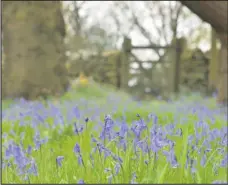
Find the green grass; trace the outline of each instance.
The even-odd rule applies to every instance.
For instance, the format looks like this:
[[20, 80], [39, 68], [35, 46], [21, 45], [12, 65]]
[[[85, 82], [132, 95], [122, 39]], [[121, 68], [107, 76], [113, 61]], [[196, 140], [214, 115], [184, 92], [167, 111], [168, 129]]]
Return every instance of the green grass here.
[[[193, 176], [189, 169], [185, 169], [185, 164], [187, 152], [190, 147], [187, 142], [188, 136], [194, 134], [195, 123], [200, 119], [196, 116], [189, 112], [179, 113], [175, 108], [184, 104], [195, 101], [187, 99], [183, 102], [170, 104], [158, 101], [148, 102], [142, 102], [140, 106], [135, 102], [130, 102], [127, 94], [122, 92], [118, 92], [108, 87], [102, 87], [95, 84], [88, 87], [83, 86], [77, 87], [66, 94], [56, 103], [56, 99], [50, 99], [50, 102], [55, 102], [56, 107], [60, 106], [65, 120], [71, 107], [63, 106], [64, 102], [71, 102], [76, 104], [82, 98], [89, 101], [88, 106], [79, 105], [80, 110], [84, 111], [84, 116], [78, 120], [75, 118], [70, 123], [65, 121], [65, 125], [58, 124], [55, 128], [52, 128], [53, 122], [53, 117], [49, 115], [44, 124], [40, 124], [36, 127], [40, 132], [41, 138], [49, 137], [48, 143], [41, 145], [41, 150], [33, 150], [29, 157], [35, 159], [38, 171], [38, 176], [30, 174], [27, 180], [24, 179], [25, 176], [20, 176], [17, 171], [12, 159], [10, 160], [12, 165], [3, 169], [2, 174], [2, 183], [77, 183], [81, 178], [87, 183], [108, 183], [108, 178], [113, 174], [112, 183], [130, 183], [132, 177], [132, 173], [136, 173], [137, 177], [136, 182], [141, 183], [211, 183], [215, 180], [221, 180], [226, 181], [227, 177], [226, 168], [218, 168], [217, 174], [213, 173], [213, 165], [219, 163], [222, 157], [217, 150], [217, 141], [212, 142], [212, 150], [208, 155], [208, 160], [205, 167], [200, 166], [200, 160], [202, 156], [196, 153], [191, 153], [192, 158], [197, 159], [197, 172]], [[135, 120], [138, 120], [135, 114], [139, 114], [146, 121], [149, 113], [157, 114], [159, 123], [163, 126], [171, 123], [176, 122], [176, 129], [182, 128], [183, 136], [168, 136], [168, 139], [175, 141], [175, 152], [179, 166], [173, 169], [160, 150], [158, 154], [158, 160], [155, 161], [153, 155], [151, 156], [140, 151], [138, 159], [135, 158], [135, 154], [133, 147], [132, 137], [128, 138], [127, 148], [126, 152], [116, 145], [117, 138], [111, 142], [106, 141], [105, 146], [115, 154], [121, 157], [123, 161], [121, 165], [120, 171], [117, 176], [114, 169], [117, 162], [110, 156], [105, 159], [102, 153], [101, 157], [98, 152], [93, 155], [94, 159], [94, 168], [92, 165], [89, 155], [95, 145], [91, 143], [91, 133], [97, 138], [100, 134], [95, 128], [97, 121], [89, 121], [85, 130], [78, 135], [73, 132], [73, 122], [75, 121], [79, 124], [85, 124], [84, 117], [93, 115], [87, 110], [95, 105], [103, 110], [98, 116], [102, 121], [106, 113], [112, 113], [114, 119], [119, 119], [124, 115], [129, 126]], [[8, 134], [7, 138], [3, 138], [3, 145], [12, 139], [19, 145], [22, 141], [24, 150], [30, 145], [35, 146], [33, 139], [36, 130], [32, 126], [32, 114], [22, 120], [28, 120], [28, 124], [20, 126], [20, 121], [12, 121], [4, 119], [2, 125], [2, 132]], [[215, 122], [213, 125], [208, 117], [208, 122], [211, 128], [221, 128], [226, 126], [226, 122], [219, 116], [215, 116]], [[77, 142], [80, 146], [83, 159], [85, 166], [78, 164], [77, 157], [72, 150]], [[216, 108], [213, 100], [200, 100], [212, 108]], [[63, 155], [62, 167], [56, 166], [56, 158]], [[12, 102], [4, 102], [3, 110], [8, 110], [9, 105], [13, 105]], [[149, 135], [147, 130], [144, 130], [141, 136], [142, 139]], [[115, 99], [115, 100], [108, 99], [110, 92]], [[153, 124], [153, 120], [148, 123], [149, 129]], [[104, 168], [109, 168], [112, 170], [106, 173]], [[24, 139], [19, 135], [24, 132]], [[5, 149], [3, 146], [3, 157], [5, 153]], [[149, 161], [148, 165], [145, 164], [145, 160]], [[169, 147], [165, 147], [164, 150], [169, 150]], [[12, 129], [16, 134], [10, 133]], [[203, 144], [201, 139], [199, 145]], [[50, 126], [48, 129], [46, 125]]]

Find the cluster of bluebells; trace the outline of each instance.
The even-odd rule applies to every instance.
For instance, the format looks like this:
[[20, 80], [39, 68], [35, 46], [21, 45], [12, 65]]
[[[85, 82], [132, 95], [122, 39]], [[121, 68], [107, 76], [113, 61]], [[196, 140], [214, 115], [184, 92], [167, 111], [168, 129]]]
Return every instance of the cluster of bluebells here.
[[[124, 157], [109, 148], [108, 143], [114, 142], [117, 148], [125, 153], [133, 148], [135, 160], [139, 160], [140, 152], [146, 157], [144, 161], [146, 166], [150, 164], [154, 165], [161, 155], [165, 157], [167, 162], [171, 168], [178, 168], [182, 166], [175, 153], [175, 148], [177, 144], [168, 136], [174, 136], [182, 139], [184, 134], [177, 120], [162, 126], [159, 122], [159, 117], [155, 114], [149, 114], [147, 119], [143, 119], [138, 113], [136, 116], [136, 120], [131, 123], [127, 123], [126, 119], [114, 120], [111, 115], [106, 115], [103, 121], [99, 120], [99, 108], [89, 109], [90, 117], [85, 119], [86, 109], [80, 111], [79, 106], [66, 103], [65, 106], [69, 107], [65, 117], [61, 106], [56, 106], [50, 103], [46, 107], [40, 103], [22, 101], [20, 104], [22, 104], [23, 110], [17, 106], [12, 107], [14, 114], [13, 116], [9, 114], [10, 110], [3, 111], [3, 120], [12, 121], [12, 128], [18, 119], [21, 127], [30, 124], [34, 130], [33, 143], [26, 148], [23, 145], [23, 134], [21, 134], [21, 141], [19, 145], [13, 141], [7, 139], [7, 133], [3, 133], [4, 141], [4, 151], [2, 169], [9, 168], [15, 165], [19, 175], [26, 177], [32, 175], [39, 176], [37, 165], [35, 160], [32, 156], [33, 151], [35, 152], [42, 150], [42, 146], [48, 142], [48, 138], [41, 138], [38, 127], [43, 126], [47, 129], [57, 128], [64, 130], [65, 126], [72, 125], [72, 133], [80, 136], [88, 129], [87, 124], [90, 120], [94, 122], [94, 130], [98, 132], [98, 137], [94, 137], [93, 133], [91, 133], [91, 141], [92, 149], [89, 154], [90, 158], [90, 162], [93, 168], [96, 164], [94, 157], [97, 153], [104, 161], [108, 158], [114, 162], [114, 169], [104, 168], [104, 171], [109, 174], [107, 178], [108, 182], [112, 183], [113, 179], [120, 174], [123, 170]], [[227, 168], [228, 161], [226, 152], [227, 148], [227, 127], [225, 124], [221, 129], [215, 128], [211, 129], [210, 125], [215, 124], [213, 115], [220, 115], [219, 111], [210, 110], [205, 107], [189, 105], [190, 106], [176, 107], [178, 111], [177, 114], [191, 113], [199, 117], [199, 120], [195, 122], [194, 130], [188, 137], [188, 148], [184, 165], [186, 169], [190, 169], [191, 173], [194, 174], [198, 171], [197, 166], [198, 159], [201, 165], [204, 169], [210, 160], [208, 157], [213, 152], [217, 152], [221, 157], [219, 163], [214, 169], [215, 174], [217, 168]], [[72, 150], [79, 164], [86, 169], [87, 162], [83, 158], [83, 153], [80, 144], [76, 143]], [[63, 167], [64, 156], [56, 156], [56, 169]], [[129, 183], [137, 183], [137, 173], [133, 172]], [[53, 118], [53, 125], [48, 124], [45, 120], [50, 117]], [[80, 184], [86, 183], [82, 178], [77, 181]], [[16, 136], [14, 129], [9, 133]], [[205, 118], [210, 119], [210, 121], [205, 121]], [[185, 120], [182, 120], [181, 124], [184, 124]], [[215, 143], [217, 148], [212, 147]], [[199, 157], [195, 157], [196, 153]], [[165, 112], [165, 107], [162, 108]]]
[[37, 176], [38, 174], [37, 165], [35, 160], [31, 155], [32, 147], [30, 146], [29, 145], [26, 151], [22, 145], [19, 145], [14, 142], [10, 140], [7, 144], [4, 145], [5, 149], [5, 154], [3, 157], [4, 160], [2, 164], [2, 168], [4, 169], [8, 167], [8, 168], [13, 166], [17, 168], [16, 169], [19, 175], [21, 175], [24, 177], [26, 177], [28, 175], [33, 175]]

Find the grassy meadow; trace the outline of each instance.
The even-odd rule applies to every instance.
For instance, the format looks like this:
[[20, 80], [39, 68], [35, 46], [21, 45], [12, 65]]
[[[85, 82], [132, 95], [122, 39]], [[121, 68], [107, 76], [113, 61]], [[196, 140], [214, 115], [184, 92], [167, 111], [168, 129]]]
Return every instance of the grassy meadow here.
[[217, 107], [214, 98], [202, 98], [196, 95], [185, 97], [184, 96], [169, 102], [154, 100], [150, 102], [137, 102], [123, 92], [118, 92], [108, 87], [91, 84], [87, 86], [78, 86], [71, 89], [60, 99], [50, 99], [46, 102], [39, 101], [29, 102], [22, 99], [11, 101], [7, 100], [3, 101], [2, 122], [2, 183], [72, 183], [77, 184], [100, 183], [227, 183], [227, 114], [221, 108]]

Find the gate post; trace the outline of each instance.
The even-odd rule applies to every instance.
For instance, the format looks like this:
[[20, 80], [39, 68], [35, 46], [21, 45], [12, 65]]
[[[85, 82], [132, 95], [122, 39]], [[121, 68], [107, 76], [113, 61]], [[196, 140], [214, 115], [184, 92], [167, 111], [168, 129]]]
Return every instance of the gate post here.
[[121, 74], [120, 72], [121, 76], [121, 88], [125, 89], [125, 91], [128, 87], [129, 75], [129, 55], [131, 51], [132, 46], [131, 41], [131, 39], [125, 36], [123, 41], [122, 48], [121, 57], [120, 55], [121, 61]]
[[227, 55], [227, 38], [228, 40], [226, 31], [222, 33], [218, 33], [219, 39], [220, 37], [221, 45], [220, 55], [219, 68], [218, 86], [218, 93], [217, 102], [220, 103], [227, 103], [228, 97], [227, 93], [228, 93], [227, 89], [228, 77], [227, 72], [228, 74]]

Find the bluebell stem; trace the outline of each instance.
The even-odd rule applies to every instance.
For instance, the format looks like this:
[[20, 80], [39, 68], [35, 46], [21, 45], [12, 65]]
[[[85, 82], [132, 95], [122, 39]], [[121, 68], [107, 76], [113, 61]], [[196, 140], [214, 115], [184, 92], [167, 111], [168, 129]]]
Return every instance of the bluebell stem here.
[[90, 153], [90, 158], [92, 166], [93, 168], [94, 166], [94, 159], [92, 153]]

